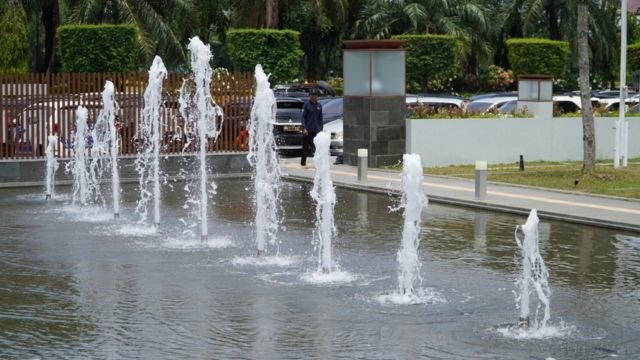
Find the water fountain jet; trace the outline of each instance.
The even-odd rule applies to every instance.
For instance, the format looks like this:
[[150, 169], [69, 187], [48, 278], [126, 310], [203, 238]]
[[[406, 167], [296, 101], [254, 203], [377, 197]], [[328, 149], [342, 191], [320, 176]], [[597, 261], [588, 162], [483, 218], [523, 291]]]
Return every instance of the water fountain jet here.
[[[188, 47], [191, 57], [192, 77], [184, 82], [180, 94], [180, 112], [185, 121], [185, 132], [187, 136], [187, 143], [185, 147], [191, 146], [193, 141], [197, 139], [200, 174], [200, 195], [199, 200], [188, 199], [186, 203], [199, 203], [199, 216], [201, 223], [201, 240], [205, 242], [208, 238], [208, 227], [207, 210], [209, 193], [207, 189], [208, 183], [207, 176], [206, 153], [208, 145], [208, 138], [212, 138], [215, 143], [217, 139], [223, 122], [223, 113], [221, 108], [215, 104], [211, 96], [211, 86], [212, 70], [209, 63], [212, 56], [210, 47], [206, 45], [196, 36], [190, 40]], [[215, 193], [215, 183], [211, 183], [211, 193]]]
[[[157, 228], [160, 223], [160, 173], [159, 154], [161, 145], [160, 140], [161, 136], [160, 132], [163, 127], [161, 123], [162, 119], [160, 112], [162, 105], [162, 89], [163, 81], [167, 76], [167, 71], [160, 57], [156, 56], [149, 71], [149, 80], [148, 85], [144, 93], [144, 107], [142, 113], [142, 118], [138, 130], [137, 138], [142, 142], [135, 162], [137, 170], [140, 176], [139, 181], [139, 186], [140, 194], [136, 209], [136, 213], [140, 214], [141, 221], [145, 221], [147, 216], [147, 204], [151, 197], [153, 197], [154, 205], [154, 223]], [[150, 183], [152, 183], [152, 192], [148, 188]]]
[[54, 196], [55, 186], [55, 174], [57, 170], [59, 165], [55, 156], [55, 147], [58, 141], [58, 137], [55, 135], [49, 135], [48, 138], [48, 142], [47, 147], [45, 152], [47, 161], [46, 162], [46, 200], [50, 200]]
[[255, 66], [256, 92], [249, 125], [249, 153], [246, 158], [254, 169], [253, 180], [254, 189], [253, 200], [256, 211], [255, 219], [256, 231], [257, 257], [264, 256], [266, 243], [278, 246], [276, 235], [279, 225], [279, 220], [278, 216], [279, 210], [280, 178], [280, 169], [278, 163], [278, 157], [273, 130], [276, 112], [276, 103], [274, 94], [270, 87], [269, 81], [260, 64]]
[[[548, 284], [548, 278], [549, 274], [539, 250], [539, 239], [538, 226], [539, 220], [536, 209], [532, 209], [528, 218], [525, 224], [516, 226], [515, 239], [521, 252], [522, 265], [522, 270], [521, 275], [517, 281], [519, 292], [517, 298], [520, 311], [518, 326], [527, 330], [531, 326], [530, 311], [531, 296], [537, 297], [537, 303], [533, 326], [535, 330], [545, 329], [550, 316], [550, 299], [551, 291]], [[538, 312], [541, 306], [544, 306], [544, 311], [541, 319], [538, 319]], [[532, 287], [534, 291], [532, 295]]]
[[315, 148], [314, 163], [316, 170], [314, 178], [314, 185], [311, 191], [311, 196], [316, 203], [316, 229], [314, 233], [314, 242], [318, 249], [319, 259], [319, 270], [326, 274], [331, 273], [332, 269], [331, 249], [332, 245], [332, 238], [335, 232], [334, 217], [334, 208], [336, 201], [336, 196], [331, 177], [330, 169], [331, 165], [330, 160], [330, 148], [331, 138], [324, 132], [319, 132], [314, 139]]
[[423, 169], [420, 156], [416, 154], [405, 154], [403, 157], [403, 165], [402, 180], [403, 190], [400, 208], [404, 208], [404, 223], [401, 247], [398, 252], [397, 257], [399, 268], [398, 279], [400, 292], [405, 295], [413, 295], [415, 287], [421, 282], [420, 269], [421, 265], [418, 257], [417, 250], [420, 240], [419, 236], [421, 228], [421, 215], [423, 208], [427, 206], [428, 201], [422, 189]]

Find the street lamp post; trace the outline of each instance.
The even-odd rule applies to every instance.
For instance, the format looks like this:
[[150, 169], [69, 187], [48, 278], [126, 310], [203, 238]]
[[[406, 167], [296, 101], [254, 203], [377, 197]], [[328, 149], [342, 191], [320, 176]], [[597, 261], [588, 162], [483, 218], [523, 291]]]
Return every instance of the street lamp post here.
[[628, 134], [625, 116], [626, 104], [626, 68], [627, 46], [627, 0], [621, 0], [621, 9], [620, 13], [621, 19], [621, 45], [620, 68], [620, 91], [619, 114], [619, 118], [616, 124], [615, 131], [616, 137], [615, 141], [614, 166], [616, 168], [620, 167], [620, 158], [622, 157], [623, 161], [622, 166], [625, 167], [628, 165], [628, 152], [627, 148], [628, 140]]

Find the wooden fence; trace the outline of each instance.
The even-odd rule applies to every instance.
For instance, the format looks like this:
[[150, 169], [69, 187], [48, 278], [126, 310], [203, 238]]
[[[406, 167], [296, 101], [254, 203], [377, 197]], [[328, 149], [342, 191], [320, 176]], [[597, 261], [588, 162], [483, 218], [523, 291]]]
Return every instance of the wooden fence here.
[[[88, 109], [88, 124], [91, 128], [102, 106], [102, 93], [106, 80], [113, 81], [116, 91], [116, 101], [119, 107], [117, 115], [119, 126], [121, 155], [136, 155], [138, 140], [136, 134], [144, 105], [144, 94], [148, 81], [148, 72], [135, 73], [73, 73], [31, 74], [27, 76], [14, 76], [0, 75], [0, 106], [1, 132], [0, 161], [44, 158], [48, 135], [58, 135], [55, 152], [59, 158], [70, 158], [74, 155], [73, 142], [77, 109], [80, 104]], [[238, 137], [249, 118], [255, 89], [254, 75], [250, 73], [236, 73], [227, 75], [213, 75], [211, 90], [213, 99], [224, 110], [224, 121], [217, 142], [209, 141], [208, 150], [216, 152], [246, 151], [246, 146]], [[193, 152], [195, 148], [184, 148], [184, 139], [176, 135], [181, 133], [178, 128], [185, 123], [179, 112], [179, 92], [186, 74], [170, 74], [163, 84], [163, 108], [161, 112], [163, 153], [170, 154]]]

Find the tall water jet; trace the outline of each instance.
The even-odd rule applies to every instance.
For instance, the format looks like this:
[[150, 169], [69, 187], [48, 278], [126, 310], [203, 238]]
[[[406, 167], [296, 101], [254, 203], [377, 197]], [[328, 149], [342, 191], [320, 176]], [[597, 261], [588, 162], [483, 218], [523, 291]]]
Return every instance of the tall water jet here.
[[71, 172], [73, 176], [72, 203], [77, 204], [86, 205], [89, 199], [89, 173], [86, 164], [86, 136], [88, 111], [85, 107], [79, 106], [76, 111], [76, 125], [75, 136], [73, 144], [74, 152], [74, 158], [66, 166], [66, 173]]
[[318, 250], [319, 258], [319, 270], [325, 273], [331, 273], [332, 269], [332, 238], [335, 232], [334, 217], [334, 208], [336, 201], [336, 196], [335, 191], [331, 177], [330, 146], [331, 138], [324, 132], [320, 132], [314, 139], [315, 148], [314, 163], [316, 170], [314, 178], [314, 184], [311, 192], [311, 196], [316, 203], [316, 229], [314, 233], [314, 243]]
[[111, 170], [113, 211], [115, 219], [119, 217], [120, 189], [120, 184], [118, 166], [118, 153], [119, 143], [115, 123], [117, 105], [115, 101], [115, 89], [112, 81], [106, 81], [104, 89], [102, 93], [103, 106], [98, 115], [92, 133], [92, 138], [93, 142], [91, 151], [92, 159], [91, 165], [92, 185], [96, 193], [96, 197], [100, 198], [104, 204], [104, 199], [100, 192], [100, 184], [102, 179], [104, 168], [110, 164]]
[[58, 141], [58, 137], [55, 135], [49, 135], [47, 147], [45, 152], [46, 156], [46, 200], [52, 199], [55, 195], [55, 175], [59, 165], [57, 160], [55, 156], [55, 147]]
[[265, 244], [277, 245], [276, 234], [278, 230], [279, 222], [278, 214], [280, 210], [279, 206], [280, 188], [280, 169], [278, 165], [278, 157], [273, 130], [276, 112], [276, 103], [274, 94], [270, 87], [269, 81], [260, 64], [255, 66], [256, 92], [249, 125], [249, 152], [247, 159], [255, 171], [253, 175], [254, 193], [253, 200], [256, 213], [255, 217], [256, 229], [257, 254], [261, 257], [265, 252]]
[[403, 190], [400, 208], [404, 208], [404, 224], [402, 236], [402, 243], [397, 255], [399, 266], [398, 280], [400, 292], [405, 295], [412, 295], [417, 285], [421, 282], [420, 269], [421, 265], [418, 256], [417, 250], [420, 242], [421, 220], [421, 216], [422, 210], [427, 206], [428, 201], [422, 189], [423, 173], [423, 168], [420, 156], [416, 154], [405, 154], [403, 157], [403, 163], [402, 182]]
[[[519, 292], [517, 299], [520, 310], [519, 326], [525, 328], [529, 328], [531, 324], [530, 313], [530, 299], [533, 295], [538, 298], [534, 318], [533, 329], [538, 330], [545, 328], [550, 316], [550, 299], [551, 291], [548, 284], [548, 278], [549, 274], [539, 250], [539, 238], [538, 225], [539, 221], [536, 210], [532, 209], [526, 223], [523, 225], [516, 226], [515, 239], [521, 252], [522, 266], [521, 276], [517, 281]], [[544, 306], [543, 314], [541, 319], [539, 319], [539, 309]]]
[[[160, 222], [160, 171], [159, 160], [162, 118], [160, 112], [162, 105], [162, 91], [163, 81], [167, 76], [167, 71], [160, 57], [156, 56], [149, 71], [149, 80], [148, 85], [144, 93], [144, 107], [142, 113], [142, 118], [138, 128], [137, 138], [141, 142], [141, 146], [138, 150], [138, 155], [135, 162], [137, 170], [140, 176], [139, 181], [140, 196], [137, 204], [136, 211], [141, 217], [141, 221], [145, 221], [147, 217], [147, 204], [152, 196], [154, 203], [154, 223], [157, 227]], [[152, 190], [148, 189], [151, 182]]]
[[[184, 147], [192, 145], [191, 142], [197, 140], [200, 171], [200, 182], [199, 215], [201, 223], [201, 240], [207, 240], [208, 236], [207, 211], [209, 191], [207, 189], [208, 185], [206, 159], [206, 152], [208, 145], [208, 138], [212, 138], [215, 143], [223, 123], [223, 116], [222, 109], [214, 103], [210, 92], [212, 74], [212, 70], [209, 63], [212, 56], [209, 46], [204, 44], [197, 36], [190, 40], [188, 47], [191, 57], [192, 77], [184, 82], [181, 90], [180, 101], [180, 112], [185, 121], [185, 133], [187, 137], [187, 143]], [[211, 193], [215, 193], [215, 183], [211, 182]], [[188, 199], [188, 204], [194, 201]]]

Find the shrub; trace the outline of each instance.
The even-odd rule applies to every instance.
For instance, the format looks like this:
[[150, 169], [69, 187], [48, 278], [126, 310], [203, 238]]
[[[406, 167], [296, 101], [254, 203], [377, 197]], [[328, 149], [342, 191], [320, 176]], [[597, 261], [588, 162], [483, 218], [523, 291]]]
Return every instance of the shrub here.
[[270, 83], [275, 84], [293, 80], [297, 77], [300, 61], [303, 53], [300, 47], [299, 33], [293, 30], [251, 29], [237, 29], [227, 32], [227, 42], [229, 57], [233, 66], [234, 71], [243, 72], [254, 72], [256, 64], [261, 64], [266, 74], [271, 74]]
[[404, 40], [407, 53], [406, 58], [406, 62], [408, 91], [412, 92], [417, 91], [423, 92], [430, 91], [447, 91], [451, 89], [458, 67], [458, 51], [460, 44], [454, 36], [438, 35], [399, 35], [393, 39]]
[[508, 60], [515, 75], [534, 74], [548, 75], [558, 79], [564, 76], [565, 67], [568, 61], [569, 55], [569, 47], [568, 42], [562, 41], [558, 41], [536, 38], [516, 38], [507, 40], [508, 52]]
[[12, 6], [4, 6], [4, 13], [0, 18], [0, 74], [26, 74], [28, 71], [29, 57], [27, 20], [25, 12], [21, 5], [18, 4], [15, 8]]
[[631, 45], [628, 45], [627, 50], [627, 72], [631, 74], [634, 71], [640, 69], [640, 41]]
[[124, 72], [136, 70], [136, 50], [138, 31], [136, 27], [131, 25], [66, 25], [58, 27], [57, 32], [58, 48], [62, 66], [64, 72]]

